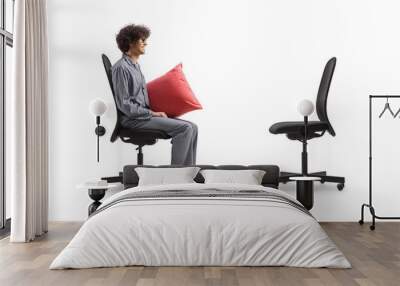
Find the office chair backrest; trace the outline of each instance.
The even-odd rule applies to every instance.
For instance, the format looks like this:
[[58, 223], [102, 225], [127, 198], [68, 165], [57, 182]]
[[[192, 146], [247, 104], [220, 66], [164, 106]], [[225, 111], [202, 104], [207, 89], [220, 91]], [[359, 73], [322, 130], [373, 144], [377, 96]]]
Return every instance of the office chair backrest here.
[[327, 100], [331, 82], [335, 68], [336, 64], [336, 57], [332, 57], [327, 63], [323, 72], [318, 92], [316, 103], [316, 109], [319, 120], [327, 123], [329, 128], [328, 127], [328, 132], [333, 136], [335, 136], [335, 132], [329, 121], [327, 113]]
[[104, 54], [102, 54], [102, 59], [105, 70], [108, 80], [113, 96], [117, 112], [117, 120], [113, 133], [112, 133], [110, 141], [113, 142], [118, 138], [119, 131], [121, 126], [120, 123], [120, 117], [121, 115], [119, 110], [117, 104], [113, 87], [112, 78], [112, 74], [111, 70], [112, 66], [110, 61], [108, 57]]

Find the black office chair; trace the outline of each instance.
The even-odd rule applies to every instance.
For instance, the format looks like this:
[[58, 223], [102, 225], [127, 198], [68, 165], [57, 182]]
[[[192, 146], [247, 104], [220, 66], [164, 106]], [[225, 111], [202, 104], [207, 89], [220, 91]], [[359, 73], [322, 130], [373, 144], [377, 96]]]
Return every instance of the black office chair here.
[[144, 129], [137, 130], [129, 128], [125, 128], [121, 126], [120, 120], [121, 116], [121, 112], [118, 108], [113, 87], [111, 71], [112, 66], [110, 61], [108, 57], [104, 54], [102, 54], [102, 59], [103, 63], [113, 96], [117, 112], [117, 119], [115, 127], [110, 140], [111, 142], [115, 142], [119, 138], [124, 142], [133, 144], [137, 146], [136, 150], [138, 150], [137, 159], [137, 165], [143, 165], [143, 156], [142, 147], [148, 145], [154, 145], [158, 139], [168, 139], [172, 138], [162, 130], [142, 130]]
[[320, 121], [309, 121], [307, 116], [304, 117], [304, 121], [281, 122], [273, 124], [269, 129], [269, 132], [273, 134], [286, 134], [287, 138], [291, 140], [297, 140], [303, 142], [302, 163], [302, 172], [300, 173], [281, 172], [280, 178], [280, 182], [286, 183], [286, 182], [290, 181], [289, 177], [304, 176], [313, 176], [321, 178], [321, 183], [330, 182], [337, 183], [337, 188], [340, 190], [344, 189], [345, 177], [328, 176], [326, 171], [309, 173], [308, 172], [307, 144], [307, 140], [323, 136], [327, 130], [330, 135], [335, 136], [335, 132], [328, 118], [327, 111], [327, 99], [330, 86], [336, 63], [336, 58], [331, 58], [327, 63], [324, 69], [318, 92], [316, 103], [316, 110], [319, 120]]

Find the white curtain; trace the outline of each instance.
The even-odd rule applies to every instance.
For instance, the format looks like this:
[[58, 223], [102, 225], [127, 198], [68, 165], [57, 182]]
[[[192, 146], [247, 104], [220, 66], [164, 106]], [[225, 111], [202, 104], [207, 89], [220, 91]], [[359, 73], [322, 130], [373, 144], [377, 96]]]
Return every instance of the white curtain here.
[[47, 15], [46, 0], [16, 0], [15, 5], [13, 58], [14, 62], [12, 90], [10, 101], [10, 109], [7, 115], [9, 122], [10, 129], [6, 136], [10, 136], [9, 157], [9, 174], [11, 198], [11, 231], [10, 242], [26, 242], [30, 241], [46, 232], [48, 228], [48, 114], [47, 110], [48, 86], [48, 55], [47, 32]]

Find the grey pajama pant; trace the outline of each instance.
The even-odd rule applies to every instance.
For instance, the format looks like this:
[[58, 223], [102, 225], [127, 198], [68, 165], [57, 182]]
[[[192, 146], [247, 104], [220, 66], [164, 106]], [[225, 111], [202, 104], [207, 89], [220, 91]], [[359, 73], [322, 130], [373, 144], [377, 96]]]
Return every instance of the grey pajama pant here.
[[196, 155], [198, 131], [197, 125], [191, 122], [182, 119], [174, 118], [152, 117], [147, 120], [127, 120], [121, 124], [125, 127], [139, 130], [142, 129], [151, 129], [162, 130], [172, 137], [171, 141], [172, 145], [171, 164], [174, 165], [196, 165]]

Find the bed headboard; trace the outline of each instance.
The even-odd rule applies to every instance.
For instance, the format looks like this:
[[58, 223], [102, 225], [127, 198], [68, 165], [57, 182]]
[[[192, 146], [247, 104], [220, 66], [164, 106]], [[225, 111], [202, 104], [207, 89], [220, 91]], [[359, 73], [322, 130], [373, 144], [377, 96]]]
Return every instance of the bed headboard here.
[[[275, 165], [251, 165], [247, 166], [241, 165], [221, 165], [217, 166], [211, 165], [194, 165], [201, 168], [201, 170], [206, 169], [236, 170], [254, 169], [267, 171], [262, 180], [262, 185], [267, 187], [278, 188], [279, 182], [279, 167]], [[185, 166], [165, 165], [156, 166], [152, 165], [145, 165], [141, 166], [137, 165], [126, 165], [123, 169], [123, 179], [124, 189], [134, 187], [138, 185], [138, 176], [134, 169], [137, 167], [147, 167], [151, 168], [166, 167], [183, 167]], [[194, 180], [199, 183], [204, 183], [204, 179], [200, 173], [198, 173]]]

